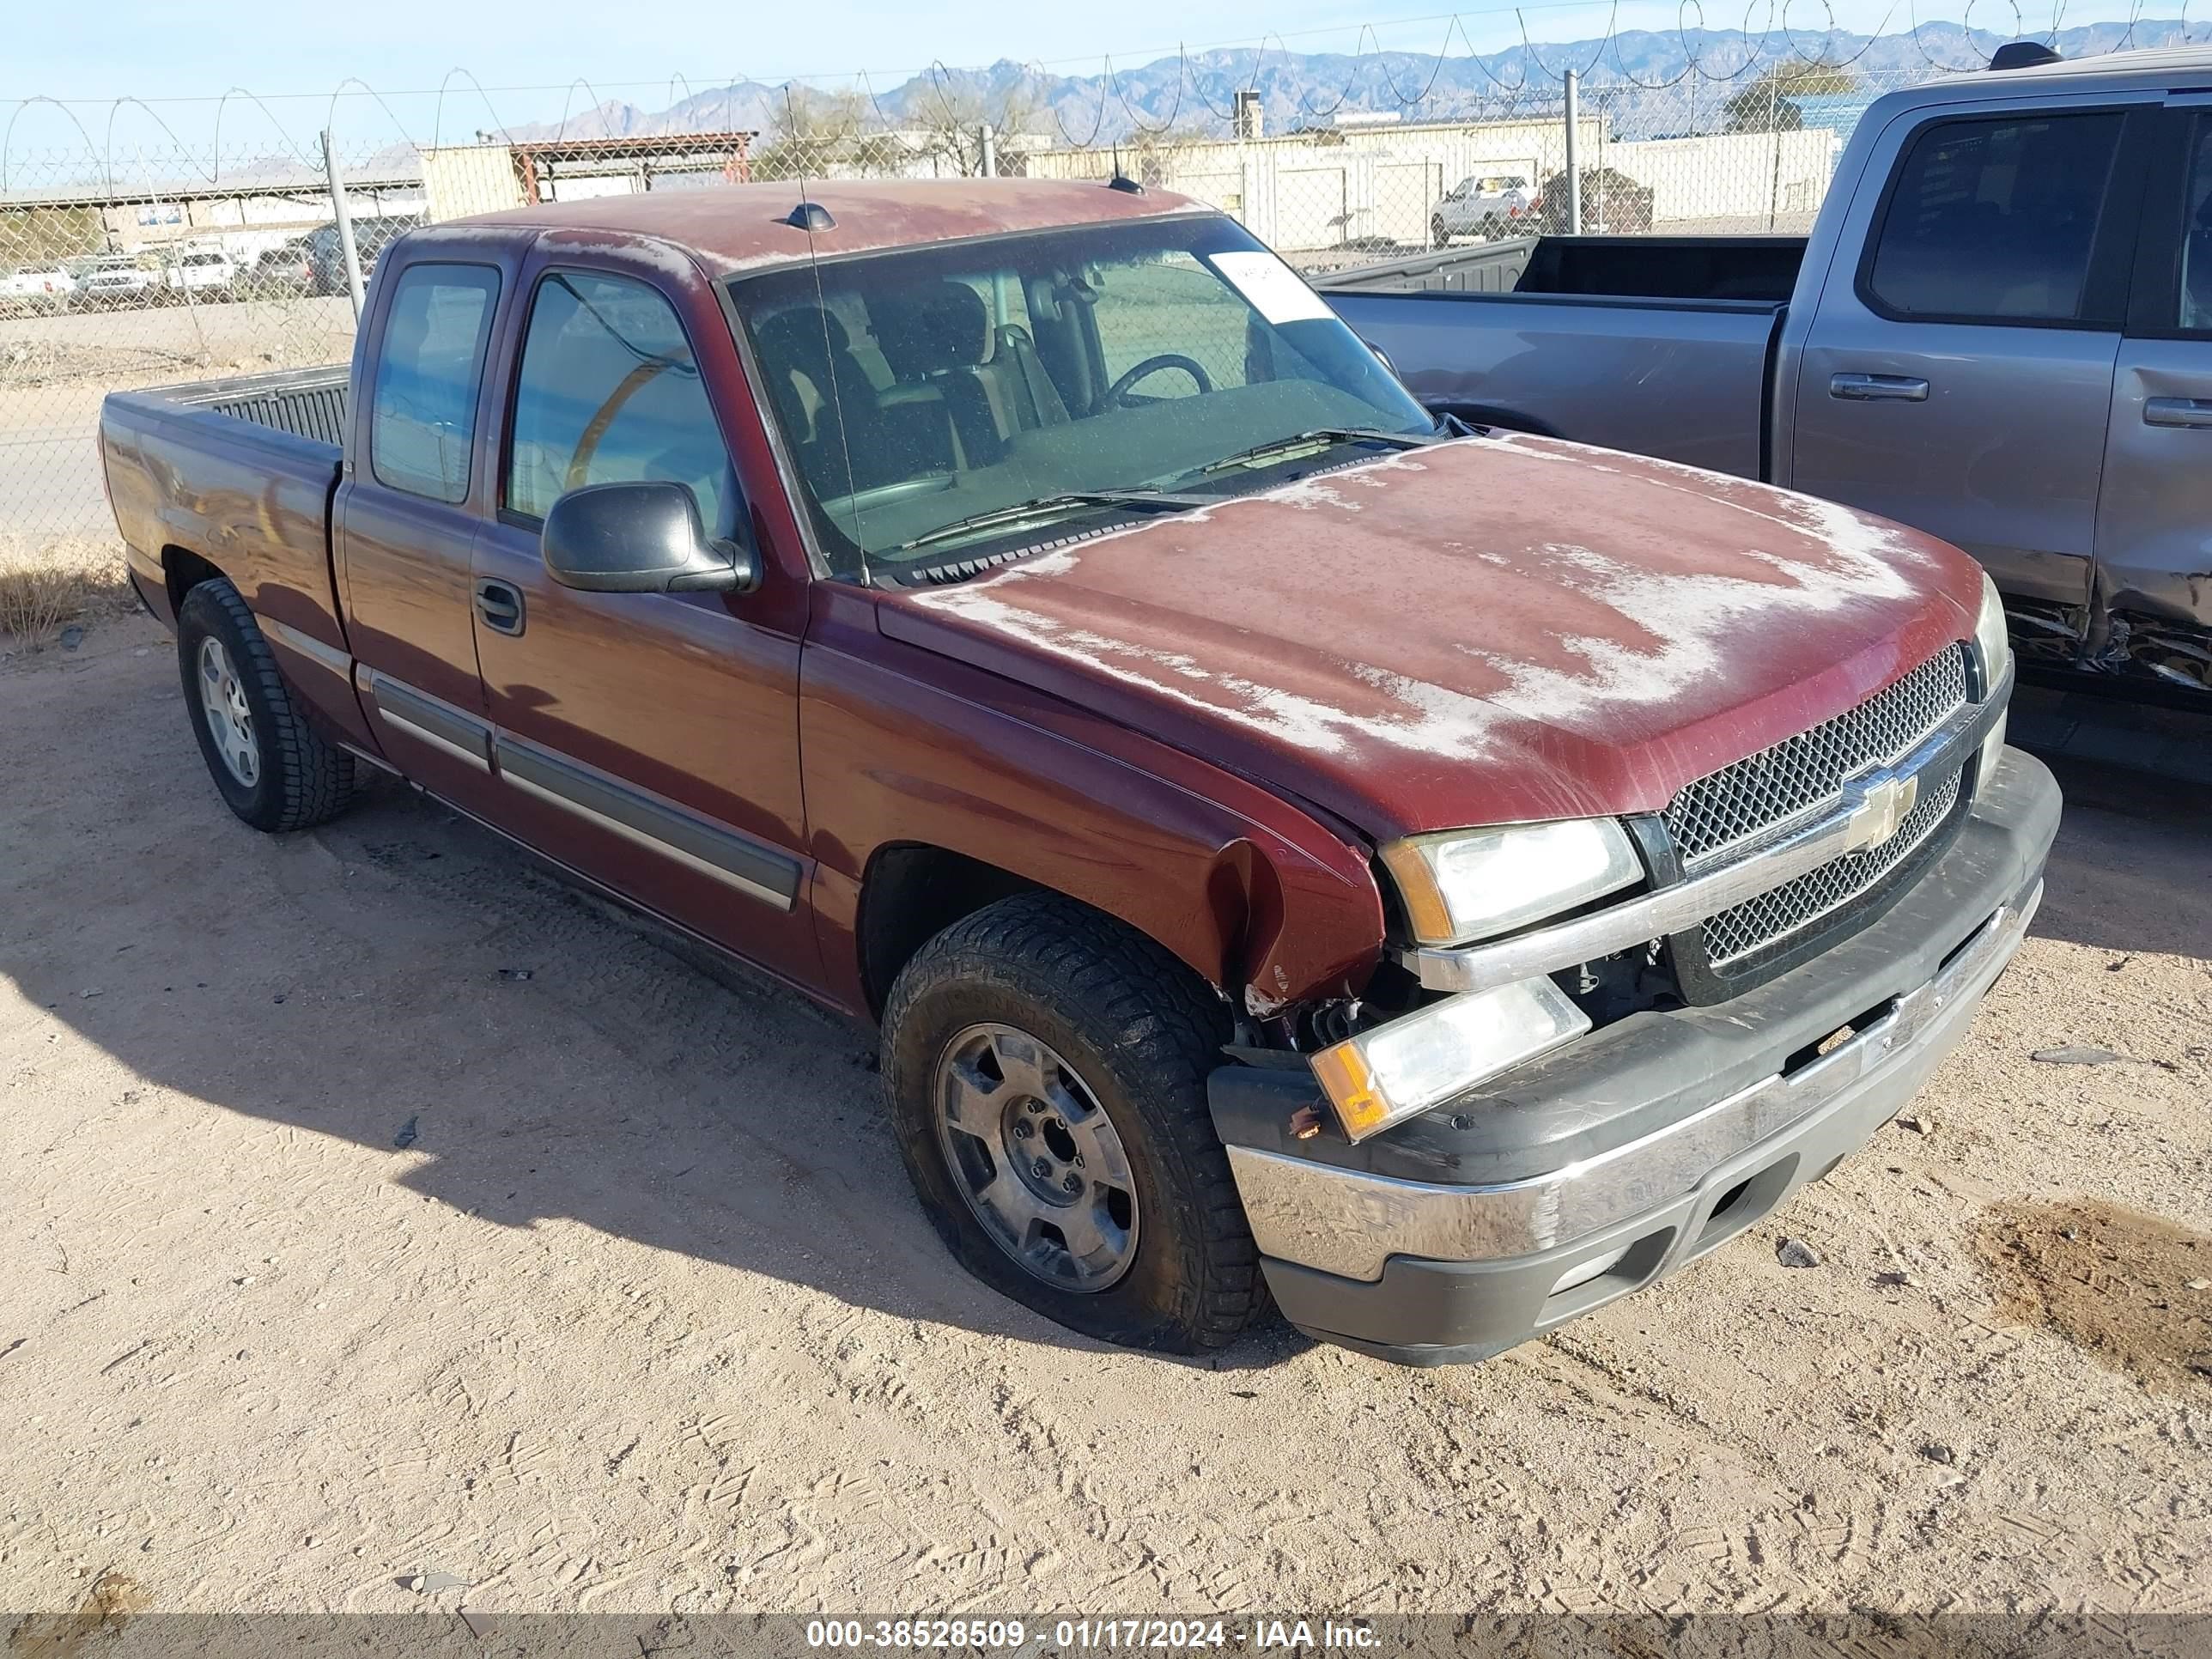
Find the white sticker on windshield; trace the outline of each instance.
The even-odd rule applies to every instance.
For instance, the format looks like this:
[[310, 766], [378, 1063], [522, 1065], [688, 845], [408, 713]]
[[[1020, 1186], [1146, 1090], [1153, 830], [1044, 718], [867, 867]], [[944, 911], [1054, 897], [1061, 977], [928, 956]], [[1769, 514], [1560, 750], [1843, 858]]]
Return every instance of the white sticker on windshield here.
[[1301, 320], [1326, 319], [1334, 315], [1322, 298], [1273, 253], [1262, 250], [1218, 252], [1206, 257], [1222, 276], [1240, 291], [1268, 323], [1280, 325]]

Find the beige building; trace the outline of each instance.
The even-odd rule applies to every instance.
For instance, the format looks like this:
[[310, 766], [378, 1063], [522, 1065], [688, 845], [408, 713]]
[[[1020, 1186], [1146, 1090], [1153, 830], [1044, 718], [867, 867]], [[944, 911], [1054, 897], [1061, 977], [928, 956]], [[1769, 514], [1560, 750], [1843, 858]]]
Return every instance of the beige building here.
[[[1443, 194], [1469, 176], [1505, 173], [1527, 177], [1536, 188], [1566, 166], [1565, 121], [1551, 114], [1535, 118], [1440, 123], [1362, 123], [1277, 136], [1123, 149], [1120, 164], [1146, 182], [1195, 198], [1236, 216], [1264, 241], [1289, 253], [1428, 245], [1431, 216]], [[1608, 167], [1653, 190], [1653, 228], [1725, 220], [1746, 228], [1761, 228], [1771, 211], [1782, 229], [1802, 228], [1826, 188], [1838, 141], [1828, 131], [1716, 135], [1624, 143], [1611, 137], [1603, 117], [1589, 113], [1578, 120], [1578, 163], [1583, 168]], [[1042, 150], [1024, 158], [1030, 176], [1105, 179], [1118, 159], [1110, 148]]]

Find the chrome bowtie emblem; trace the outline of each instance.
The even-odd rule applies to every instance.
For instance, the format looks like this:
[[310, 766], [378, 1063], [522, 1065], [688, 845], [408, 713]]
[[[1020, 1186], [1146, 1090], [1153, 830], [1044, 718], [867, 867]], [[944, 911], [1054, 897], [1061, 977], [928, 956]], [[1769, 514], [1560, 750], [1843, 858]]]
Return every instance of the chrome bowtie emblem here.
[[1861, 850], [1881, 845], [1895, 835], [1917, 802], [1918, 785], [1917, 775], [1889, 775], [1876, 778], [1857, 787], [1858, 801], [1850, 819], [1848, 845], [1851, 850]]

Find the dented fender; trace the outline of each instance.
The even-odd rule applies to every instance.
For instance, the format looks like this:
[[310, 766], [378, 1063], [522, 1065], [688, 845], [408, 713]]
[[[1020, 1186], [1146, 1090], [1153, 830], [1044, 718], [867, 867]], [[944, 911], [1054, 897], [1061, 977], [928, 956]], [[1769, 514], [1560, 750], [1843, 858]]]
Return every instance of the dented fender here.
[[876, 850], [904, 842], [942, 847], [1073, 897], [1134, 926], [1177, 956], [1243, 1011], [1262, 1017], [1300, 1002], [1356, 994], [1381, 959], [1385, 921], [1367, 845], [1355, 832], [1218, 766], [1036, 690], [887, 637], [877, 628], [878, 594], [824, 584], [819, 591], [801, 667], [801, 750], [823, 962], [839, 1000], [863, 1006], [857, 923], [860, 883]]

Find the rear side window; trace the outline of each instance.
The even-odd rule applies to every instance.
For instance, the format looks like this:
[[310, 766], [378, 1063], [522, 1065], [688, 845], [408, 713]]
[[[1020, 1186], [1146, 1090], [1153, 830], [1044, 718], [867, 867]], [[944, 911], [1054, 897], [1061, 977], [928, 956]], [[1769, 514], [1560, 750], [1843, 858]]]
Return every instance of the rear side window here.
[[629, 279], [579, 272], [553, 272], [540, 283], [532, 307], [518, 373], [504, 504], [513, 513], [541, 520], [562, 494], [590, 483], [656, 479], [690, 487], [709, 533], [724, 533], [734, 492], [728, 458], [688, 340], [672, 307], [654, 289]]
[[392, 489], [447, 503], [460, 503], [468, 494], [478, 384], [500, 281], [496, 270], [472, 265], [416, 264], [403, 271], [391, 297], [375, 371], [370, 449], [372, 471], [379, 482]]
[[2191, 137], [2179, 256], [2179, 328], [2197, 333], [2212, 332], [2212, 115], [2198, 116]]
[[1936, 123], [1917, 135], [1902, 162], [1882, 222], [1864, 287], [1875, 307], [1898, 319], [2045, 324], [2094, 321], [2085, 306], [2094, 250], [2124, 118], [2117, 112]]

